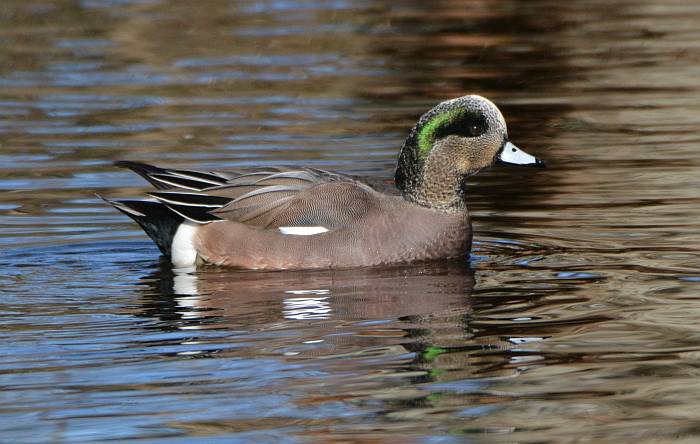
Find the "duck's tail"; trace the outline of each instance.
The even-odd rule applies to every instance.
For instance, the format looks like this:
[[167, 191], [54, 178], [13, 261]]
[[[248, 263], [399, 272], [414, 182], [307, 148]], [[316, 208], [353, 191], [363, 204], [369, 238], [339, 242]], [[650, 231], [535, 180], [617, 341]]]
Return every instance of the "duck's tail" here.
[[98, 195], [103, 200], [134, 220], [156, 244], [164, 256], [172, 259], [172, 253], [173, 241], [180, 225], [184, 222], [184, 218], [170, 209], [164, 204], [153, 199], [147, 199], [111, 200]]
[[[150, 182], [158, 191], [148, 193], [157, 198], [118, 200], [111, 200], [98, 196], [114, 207], [134, 220], [156, 244], [160, 250], [175, 266], [183, 267], [197, 264], [198, 254], [194, 243], [199, 226], [220, 218], [209, 213], [211, 209], [219, 207], [233, 199], [229, 198], [195, 194], [206, 188], [226, 184], [228, 175], [202, 171], [165, 169], [137, 162], [119, 161], [114, 165], [132, 170]], [[167, 193], [164, 199], [157, 193]]]

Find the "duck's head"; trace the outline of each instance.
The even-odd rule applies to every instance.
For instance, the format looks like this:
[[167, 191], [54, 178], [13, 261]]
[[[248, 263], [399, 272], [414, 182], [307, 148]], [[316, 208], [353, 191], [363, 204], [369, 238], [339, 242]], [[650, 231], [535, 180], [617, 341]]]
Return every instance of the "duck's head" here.
[[509, 141], [506, 123], [499, 109], [488, 99], [475, 95], [469, 95], [443, 102], [423, 114], [406, 139], [400, 154], [395, 177], [397, 186], [408, 199], [425, 206], [447, 209], [463, 205], [463, 189], [465, 178], [495, 163], [542, 167], [544, 162], [522, 151]]

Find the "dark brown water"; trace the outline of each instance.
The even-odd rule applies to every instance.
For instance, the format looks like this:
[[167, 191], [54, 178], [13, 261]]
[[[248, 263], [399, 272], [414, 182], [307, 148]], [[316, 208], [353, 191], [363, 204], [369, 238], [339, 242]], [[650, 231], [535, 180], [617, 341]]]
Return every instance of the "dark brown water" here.
[[[476, 1], [406, 2], [315, 1], [3, 0], [0, 5], [0, 437], [5, 442], [87, 442], [135, 439], [151, 442], [427, 442], [698, 442], [700, 436], [700, 4], [695, 1]], [[205, 269], [193, 274], [174, 274], [135, 225], [94, 197], [95, 192], [115, 197], [135, 195], [146, 189], [145, 182], [111, 166], [113, 159], [128, 159], [199, 168], [299, 164], [379, 177], [391, 175], [397, 149], [418, 115], [439, 101], [468, 93], [485, 94], [502, 107], [513, 142], [550, 163], [545, 171], [495, 168], [474, 178], [469, 191], [477, 236], [472, 261], [345, 271], [259, 273]]]

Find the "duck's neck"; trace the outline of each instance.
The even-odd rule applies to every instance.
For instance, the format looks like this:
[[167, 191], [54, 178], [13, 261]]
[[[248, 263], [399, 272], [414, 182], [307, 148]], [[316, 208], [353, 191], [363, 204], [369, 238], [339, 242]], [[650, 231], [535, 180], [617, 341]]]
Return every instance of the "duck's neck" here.
[[459, 212], [466, 211], [464, 184], [465, 175], [464, 171], [468, 170], [468, 166], [459, 164], [455, 159], [449, 146], [433, 148], [425, 158], [419, 158], [418, 150], [411, 146], [411, 139], [409, 138], [402, 149], [398, 161], [395, 177], [395, 182], [405, 199], [418, 205], [446, 212]]

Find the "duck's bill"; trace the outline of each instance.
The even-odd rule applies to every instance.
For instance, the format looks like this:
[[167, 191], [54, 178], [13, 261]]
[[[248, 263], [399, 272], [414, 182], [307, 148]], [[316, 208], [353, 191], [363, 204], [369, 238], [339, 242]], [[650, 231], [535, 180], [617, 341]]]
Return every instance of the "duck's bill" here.
[[526, 166], [537, 167], [546, 167], [544, 162], [518, 148], [510, 142], [506, 142], [497, 156], [497, 161], [500, 163], [505, 164]]

